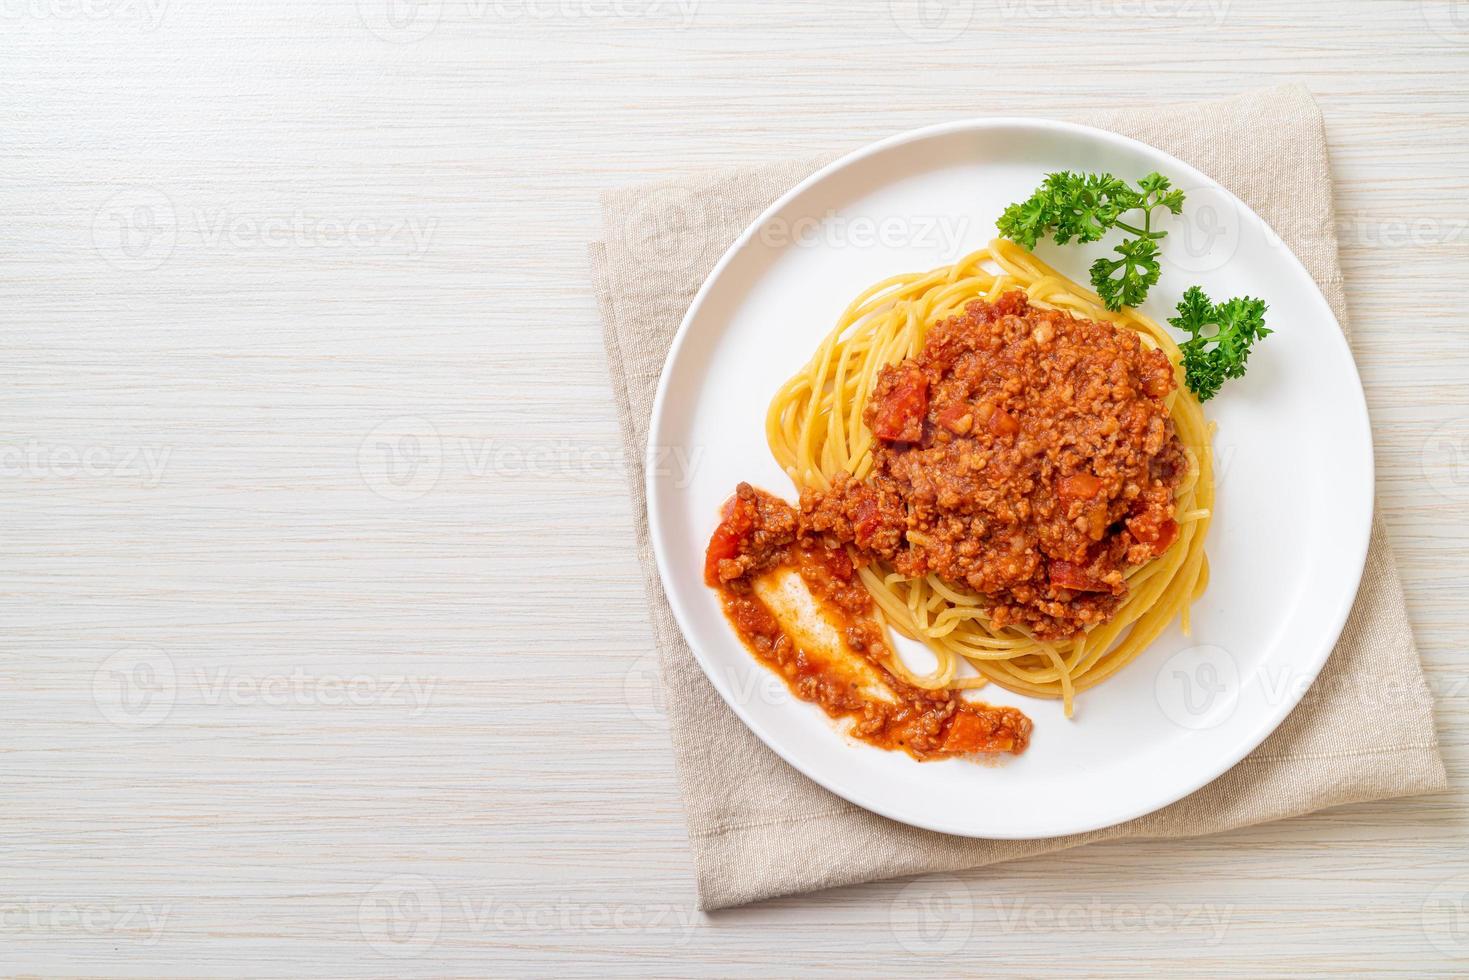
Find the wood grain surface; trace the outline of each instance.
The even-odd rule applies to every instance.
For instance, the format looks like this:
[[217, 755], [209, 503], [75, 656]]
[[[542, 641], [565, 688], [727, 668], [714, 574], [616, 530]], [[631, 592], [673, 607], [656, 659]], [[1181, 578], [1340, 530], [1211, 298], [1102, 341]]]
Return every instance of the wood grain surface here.
[[[0, 0], [0, 383], [0, 971], [21, 975], [221, 976], [907, 974], [1021, 976], [1364, 973], [1462, 974], [1469, 969], [1469, 876], [1463, 779], [1468, 764], [1469, 324], [1462, 300], [1469, 256], [1469, 4], [1461, 0], [1030, 0], [821, 3], [685, 0]], [[1379, 505], [1397, 549], [1455, 790], [1442, 796], [1354, 806], [1208, 839], [1106, 845], [977, 872], [843, 889], [709, 916], [694, 914], [689, 856], [662, 719], [606, 367], [585, 258], [603, 188], [689, 170], [850, 148], [899, 130], [983, 112], [1037, 113], [1204, 98], [1294, 79], [1312, 88], [1328, 119], [1355, 342], [1377, 436]]]

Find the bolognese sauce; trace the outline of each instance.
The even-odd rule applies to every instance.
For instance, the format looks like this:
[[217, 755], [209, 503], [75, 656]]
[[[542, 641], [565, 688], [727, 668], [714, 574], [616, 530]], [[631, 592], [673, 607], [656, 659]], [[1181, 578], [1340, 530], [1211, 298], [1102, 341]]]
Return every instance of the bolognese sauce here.
[[973, 703], [948, 690], [922, 690], [899, 679], [882, 664], [889, 654], [883, 631], [874, 617], [872, 599], [856, 575], [856, 568], [843, 543], [803, 527], [798, 510], [782, 500], [742, 482], [728, 502], [706, 552], [705, 581], [719, 593], [725, 613], [746, 646], [764, 664], [779, 674], [798, 698], [817, 704], [831, 717], [850, 721], [850, 735], [882, 748], [902, 750], [921, 760], [967, 755], [1023, 752], [1028, 743], [1032, 723], [1018, 709]]
[[1020, 711], [968, 702], [953, 691], [919, 689], [882, 666], [892, 656], [869, 594], [855, 572], [859, 565], [879, 561], [910, 580], [930, 575], [978, 595], [993, 626], [1020, 626], [1042, 641], [1074, 638], [1113, 616], [1127, 595], [1129, 570], [1165, 553], [1179, 536], [1174, 497], [1189, 465], [1169, 412], [1177, 381], [1164, 352], [1145, 347], [1133, 330], [1031, 305], [1024, 292], [1010, 291], [992, 302], [977, 300], [931, 329], [918, 355], [880, 369], [862, 417], [874, 438], [872, 472], [863, 480], [841, 475], [829, 489], [803, 489], [798, 508], [743, 483], [726, 505], [706, 553], [705, 577], [746, 646], [802, 698], [853, 722], [852, 735], [882, 747], [903, 749], [919, 759], [983, 752], [1023, 752], [1032, 724]]
[[992, 624], [1024, 626], [1040, 639], [1070, 638], [1111, 617], [1127, 593], [1125, 571], [1165, 552], [1178, 535], [1173, 498], [1188, 465], [1169, 416], [1168, 397], [1177, 387], [1173, 368], [1163, 351], [1145, 348], [1134, 332], [1060, 311], [1032, 307], [1023, 292], [1010, 291], [993, 302], [973, 301], [960, 315], [935, 325], [918, 355], [880, 371], [863, 417], [875, 437], [873, 474], [866, 480], [842, 479], [831, 490], [802, 493], [801, 525], [853, 546], [859, 560], [882, 559], [907, 578], [931, 574], [985, 596]]

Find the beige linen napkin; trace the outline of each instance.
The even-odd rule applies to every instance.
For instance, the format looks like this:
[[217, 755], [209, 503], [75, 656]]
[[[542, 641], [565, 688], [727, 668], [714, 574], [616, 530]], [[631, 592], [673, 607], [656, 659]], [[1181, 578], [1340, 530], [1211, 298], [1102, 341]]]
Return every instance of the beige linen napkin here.
[[[1447, 783], [1435, 736], [1431, 698], [1424, 681], [1392, 555], [1380, 527], [1375, 526], [1360, 592], [1340, 640], [1309, 696], [1253, 754], [1205, 788], [1151, 815], [1089, 834], [1032, 841], [973, 840], [913, 829], [853, 806], [800, 775], [757, 740], [725, 705], [698, 667], [667, 606], [649, 545], [641, 466], [654, 393], [668, 345], [698, 287], [728, 244], [780, 194], [825, 162], [827, 158], [730, 170], [608, 192], [603, 199], [606, 238], [590, 249], [629, 467], [639, 550], [661, 662], [664, 696], [695, 862], [700, 907], [710, 911], [779, 895], [896, 876], [973, 867], [1106, 839], [1203, 835], [1352, 802], [1441, 790]], [[1323, 120], [1308, 91], [1294, 86], [1253, 92], [1221, 102], [1089, 114], [1077, 120], [1140, 139], [1181, 158], [1218, 180], [1256, 210], [1306, 264], [1344, 327], [1347, 323]], [[1372, 712], [1364, 692], [1391, 691], [1393, 711]]]

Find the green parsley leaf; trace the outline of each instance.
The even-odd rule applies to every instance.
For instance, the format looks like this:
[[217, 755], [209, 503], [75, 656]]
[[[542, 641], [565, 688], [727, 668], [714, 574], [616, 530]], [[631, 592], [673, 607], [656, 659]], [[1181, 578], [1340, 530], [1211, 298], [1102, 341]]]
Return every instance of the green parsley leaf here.
[[[1182, 190], [1172, 189], [1170, 180], [1155, 171], [1139, 180], [1136, 188], [1110, 174], [1080, 174], [1063, 171], [1047, 175], [1044, 182], [1028, 200], [1010, 205], [996, 222], [1001, 235], [1031, 250], [1049, 233], [1057, 244], [1096, 242], [1116, 227], [1135, 236], [1115, 246], [1119, 259], [1100, 259], [1091, 266], [1091, 282], [1110, 310], [1139, 305], [1159, 278], [1158, 243], [1167, 233], [1151, 229], [1153, 209], [1161, 207], [1178, 215], [1185, 199]], [[1141, 209], [1143, 216], [1141, 227], [1121, 221], [1125, 214]]]
[[[1122, 257], [1117, 259], [1098, 258], [1090, 268], [1091, 280], [1108, 309], [1117, 310], [1124, 306], [1136, 306], [1142, 303], [1149, 289], [1158, 281], [1161, 270], [1157, 257], [1158, 249], [1157, 240], [1148, 238], [1124, 239], [1114, 250]], [[1122, 275], [1113, 277], [1120, 270]]]
[[1179, 315], [1168, 320], [1172, 326], [1191, 335], [1181, 346], [1186, 383], [1202, 402], [1215, 396], [1225, 380], [1244, 376], [1252, 344], [1274, 332], [1264, 325], [1264, 314], [1268, 308], [1262, 300], [1249, 297], [1237, 297], [1215, 305], [1198, 286], [1187, 289], [1177, 308]]

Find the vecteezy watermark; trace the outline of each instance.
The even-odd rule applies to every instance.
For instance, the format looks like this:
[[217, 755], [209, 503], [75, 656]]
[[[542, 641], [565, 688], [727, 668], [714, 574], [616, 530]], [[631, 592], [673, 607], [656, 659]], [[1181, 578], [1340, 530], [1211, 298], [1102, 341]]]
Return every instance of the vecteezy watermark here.
[[[1341, 248], [1390, 249], [1411, 249], [1460, 245], [1469, 241], [1469, 218], [1452, 215], [1421, 215], [1413, 216], [1391, 215], [1360, 210], [1336, 212], [1333, 223], [1325, 222], [1317, 212], [1307, 212], [1295, 217], [1291, 224], [1263, 227], [1264, 242], [1274, 249], [1289, 249], [1287, 242], [1306, 240], [1314, 241], [1333, 236]], [[1185, 202], [1184, 218], [1190, 218], [1191, 199]]]
[[437, 217], [417, 215], [389, 218], [372, 215], [333, 215], [311, 214], [299, 209], [279, 212], [251, 210], [235, 206], [211, 207], [184, 206], [158, 187], [139, 185], [118, 190], [105, 199], [94, 214], [92, 233], [94, 248], [106, 261], [122, 271], [152, 271], [167, 262], [182, 241], [192, 247], [241, 251], [274, 249], [371, 250], [401, 254], [410, 260], [420, 258], [429, 248], [438, 225]]
[[1216, 727], [1229, 720], [1237, 708], [1240, 695], [1240, 672], [1237, 660], [1224, 648], [1211, 645], [1198, 645], [1176, 652], [1160, 668], [1155, 678], [1155, 699], [1164, 715], [1171, 721], [1183, 728], [1198, 730]]
[[1336, 223], [1337, 237], [1341, 245], [1375, 248], [1418, 248], [1469, 242], [1469, 219], [1453, 216], [1421, 216], [1410, 218], [1388, 218], [1365, 212], [1350, 212], [1337, 215]]
[[83, 478], [133, 481], [147, 487], [158, 487], [173, 451], [172, 446], [148, 446], [76, 445], [31, 439], [18, 443], [0, 443], [0, 478], [69, 479]]
[[26, 20], [72, 22], [82, 21], [91, 22], [107, 21], [132, 26], [144, 32], [154, 31], [162, 24], [171, 0], [0, 0], [0, 21], [21, 21]]
[[1215, 185], [1196, 185], [1182, 188], [1185, 193], [1185, 202], [1180, 215], [1172, 215], [1162, 208], [1154, 214], [1161, 219], [1159, 227], [1168, 233], [1167, 244], [1161, 251], [1161, 258], [1164, 263], [1191, 274], [1207, 273], [1224, 267], [1237, 253], [1243, 233], [1244, 217], [1239, 205], [1233, 197]]
[[405, 502], [419, 499], [429, 493], [437, 483], [443, 468], [443, 447], [437, 428], [428, 420], [415, 416], [400, 416], [381, 423], [368, 432], [360, 444], [357, 457], [359, 473], [368, 488], [385, 499], [396, 502]]
[[106, 658], [93, 674], [93, 700], [102, 716], [116, 726], [133, 729], [150, 728], [166, 720], [179, 703], [209, 707], [352, 707], [385, 706], [406, 708], [409, 717], [418, 718], [428, 710], [439, 679], [414, 675], [377, 673], [342, 674], [315, 672], [300, 664], [286, 671], [248, 672], [229, 666], [180, 672], [170, 656], [157, 647], [139, 644], [127, 647]]
[[615, 21], [666, 22], [681, 28], [689, 27], [696, 15], [699, 0], [357, 0], [358, 13], [363, 25], [376, 36], [391, 43], [406, 44], [422, 40], [434, 32], [448, 9], [456, 20], [508, 25], [521, 22], [544, 23], [609, 22]]
[[359, 932], [372, 948], [380, 954], [394, 958], [412, 958], [427, 952], [437, 940], [443, 923], [443, 909], [438, 889], [432, 881], [422, 876], [405, 874], [387, 878], [373, 886], [359, 903], [358, 916]]
[[952, 954], [963, 948], [969, 941], [974, 929], [974, 905], [972, 893], [960, 879], [948, 874], [933, 874], [916, 879], [903, 887], [890, 905], [889, 918], [892, 934], [899, 944], [910, 953], [921, 956], [938, 956]]
[[400, 706], [408, 708], [409, 717], [421, 717], [429, 706], [439, 679], [412, 675], [342, 674], [310, 672], [302, 665], [287, 672], [257, 674], [241, 672], [228, 667], [193, 671], [192, 680], [199, 700], [206, 705], [290, 707], [337, 707]]
[[710, 248], [710, 231], [705, 215], [694, 193], [683, 188], [669, 187], [656, 190], [641, 198], [623, 218], [621, 236], [626, 247], [637, 255], [639, 262], [651, 268], [672, 271], [682, 271], [692, 268]]
[[1358, 672], [1320, 677], [1289, 668], [1263, 665], [1245, 686], [1245, 693], [1270, 706], [1301, 702], [1342, 702], [1363, 714], [1385, 710], [1400, 709], [1463, 698], [1469, 690], [1469, 678], [1462, 674], [1441, 674], [1406, 677]]
[[[1220, 444], [1217, 440], [1221, 437], [1217, 435], [1210, 437], [1210, 442], [1213, 482], [1216, 488], [1223, 486], [1233, 468], [1233, 463], [1241, 457], [1239, 444], [1232, 442]], [[1185, 450], [1197, 457], [1201, 454], [1202, 446], [1196, 443], [1184, 443]]]
[[698, 913], [684, 906], [672, 903], [653, 903], [649, 904], [586, 902], [564, 897], [542, 902], [515, 902], [491, 898], [481, 899], [464, 896], [458, 903], [458, 911], [469, 931], [499, 936], [553, 932], [570, 933], [654, 935], [664, 937], [664, 944], [683, 945], [691, 939], [698, 923]]
[[1443, 39], [1460, 44], [1469, 44], [1469, 0], [1420, 0], [1420, 7], [1425, 21], [1431, 30]]
[[756, 235], [758, 242], [773, 248], [812, 247], [868, 249], [876, 247], [895, 248], [913, 247], [933, 250], [942, 255], [956, 258], [972, 223], [967, 215], [953, 214], [929, 215], [843, 215], [833, 209], [820, 216], [805, 215], [794, 219], [778, 216], [761, 226]]
[[[721, 665], [714, 668], [714, 678], [726, 698], [739, 706], [764, 705], [786, 705], [797, 699], [779, 675], [753, 660], [737, 664]], [[666, 704], [662, 687], [658, 660], [653, 654], [646, 654], [632, 664], [624, 677], [624, 697], [632, 715], [652, 730], [663, 731], [667, 729]]]
[[95, 250], [110, 264], [123, 271], [146, 271], [158, 268], [170, 257], [177, 243], [177, 216], [171, 198], [159, 189], [141, 185], [121, 189], [110, 195], [98, 208], [94, 215], [92, 227], [92, 238]]
[[94, 672], [92, 686], [93, 700], [102, 716], [111, 723], [123, 728], [144, 729], [156, 725], [168, 718], [177, 697], [177, 675], [172, 659], [158, 647], [138, 644], [126, 647], [107, 657]]
[[1420, 464], [1425, 481], [1443, 500], [1457, 504], [1469, 503], [1469, 416], [1461, 416], [1440, 423], [1425, 440], [1420, 451]]
[[941, 43], [958, 39], [974, 21], [978, 5], [977, 0], [889, 0], [889, 12], [893, 22], [900, 32], [917, 43]]
[[[603, 444], [585, 445], [565, 439], [545, 441], [518, 442], [504, 439], [456, 437], [448, 440], [457, 449], [467, 472], [475, 478], [488, 477], [585, 477], [603, 473], [626, 474], [626, 458]], [[646, 472], [657, 478], [669, 480], [677, 490], [687, 487], [704, 459], [703, 447], [658, 446], [650, 448], [645, 461]]]
[[889, 910], [894, 936], [905, 950], [916, 955], [949, 955], [961, 951], [977, 931], [984, 936], [993, 932], [996, 924], [1002, 933], [1104, 933], [1196, 936], [1203, 945], [1216, 945], [1224, 940], [1234, 909], [1233, 905], [1212, 903], [1112, 903], [1101, 900], [1054, 902], [1031, 898], [991, 898], [987, 905], [979, 901], [961, 880], [951, 875], [937, 874], [915, 880], [902, 888]]
[[1166, 717], [1183, 728], [1198, 730], [1216, 727], [1232, 718], [1241, 703], [1269, 709], [1309, 702], [1334, 704], [1345, 713], [1366, 716], [1385, 711], [1424, 709], [1433, 702], [1446, 703], [1469, 699], [1469, 675], [1449, 672], [1407, 677], [1384, 671], [1363, 671], [1322, 676], [1293, 667], [1262, 664], [1246, 675], [1234, 657], [1221, 647], [1205, 645], [1187, 648], [1168, 659], [1155, 677], [1157, 700]]
[[[527, 480], [586, 479], [610, 474], [627, 479], [630, 462], [619, 450], [602, 441], [587, 443], [567, 439], [533, 440], [440, 434], [452, 424], [447, 421], [438, 424], [418, 416], [398, 416], [378, 424], [359, 443], [357, 458], [358, 470], [367, 488], [387, 500], [398, 502], [418, 500], [433, 491], [446, 469], [472, 479]], [[681, 489], [691, 484], [704, 458], [703, 446], [651, 446], [644, 462], [644, 473]]]
[[188, 213], [194, 231], [205, 246], [239, 249], [262, 248], [352, 249], [389, 248], [400, 250], [409, 258], [415, 259], [426, 253], [438, 224], [438, 218], [409, 216], [392, 219], [364, 216], [344, 218], [308, 214], [300, 210], [276, 214], [243, 213], [229, 208], [191, 209]]
[[651, 652], [638, 658], [624, 676], [624, 698], [633, 716], [649, 728], [660, 732], [667, 730], [666, 704], [657, 657]]
[[667, 21], [681, 28], [687, 28], [696, 16], [699, 4], [698, 0], [464, 0], [475, 18], [505, 22], [526, 21], [565, 22], [582, 20], [593, 21]]
[[380, 38], [391, 43], [404, 44], [416, 42], [430, 35], [437, 26], [442, 15], [445, 0], [357, 0], [358, 15], [364, 27]]
[[1170, 20], [1201, 21], [1215, 27], [1222, 25], [1229, 10], [1230, 0], [998, 0], [998, 14], [1005, 19], [1074, 19], [1080, 21], [1102, 19], [1126, 19], [1156, 21]]
[[1424, 935], [1437, 950], [1455, 958], [1469, 958], [1469, 875], [1460, 875], [1441, 882], [1432, 889], [1422, 904], [1421, 918]]
[[1165, 935], [1196, 934], [1200, 943], [1208, 947], [1224, 941], [1234, 909], [1233, 905], [1208, 903], [1110, 903], [1097, 899], [1087, 902], [1067, 902], [1053, 903], [1022, 898], [1007, 901], [995, 898], [992, 903], [1001, 931], [1007, 933], [1033, 932], [1044, 933], [1108, 933]]
[[162, 936], [171, 907], [146, 904], [112, 904], [88, 902], [61, 902], [39, 899], [25, 900], [0, 900], [0, 936], [45, 935], [83, 935], [118, 940], [135, 940], [148, 947], [156, 944]]
[[513, 901], [496, 894], [456, 894], [422, 875], [400, 874], [376, 883], [361, 899], [358, 910], [359, 931], [373, 949], [388, 957], [404, 959], [423, 955], [433, 947], [447, 922], [453, 922], [456, 934], [492, 936], [502, 942], [515, 935], [530, 936], [547, 933], [607, 935], [628, 934], [660, 936], [664, 945], [683, 945], [693, 937], [699, 918], [696, 912], [677, 903], [652, 903], [648, 904], [589, 902], [563, 896], [544, 901]]

